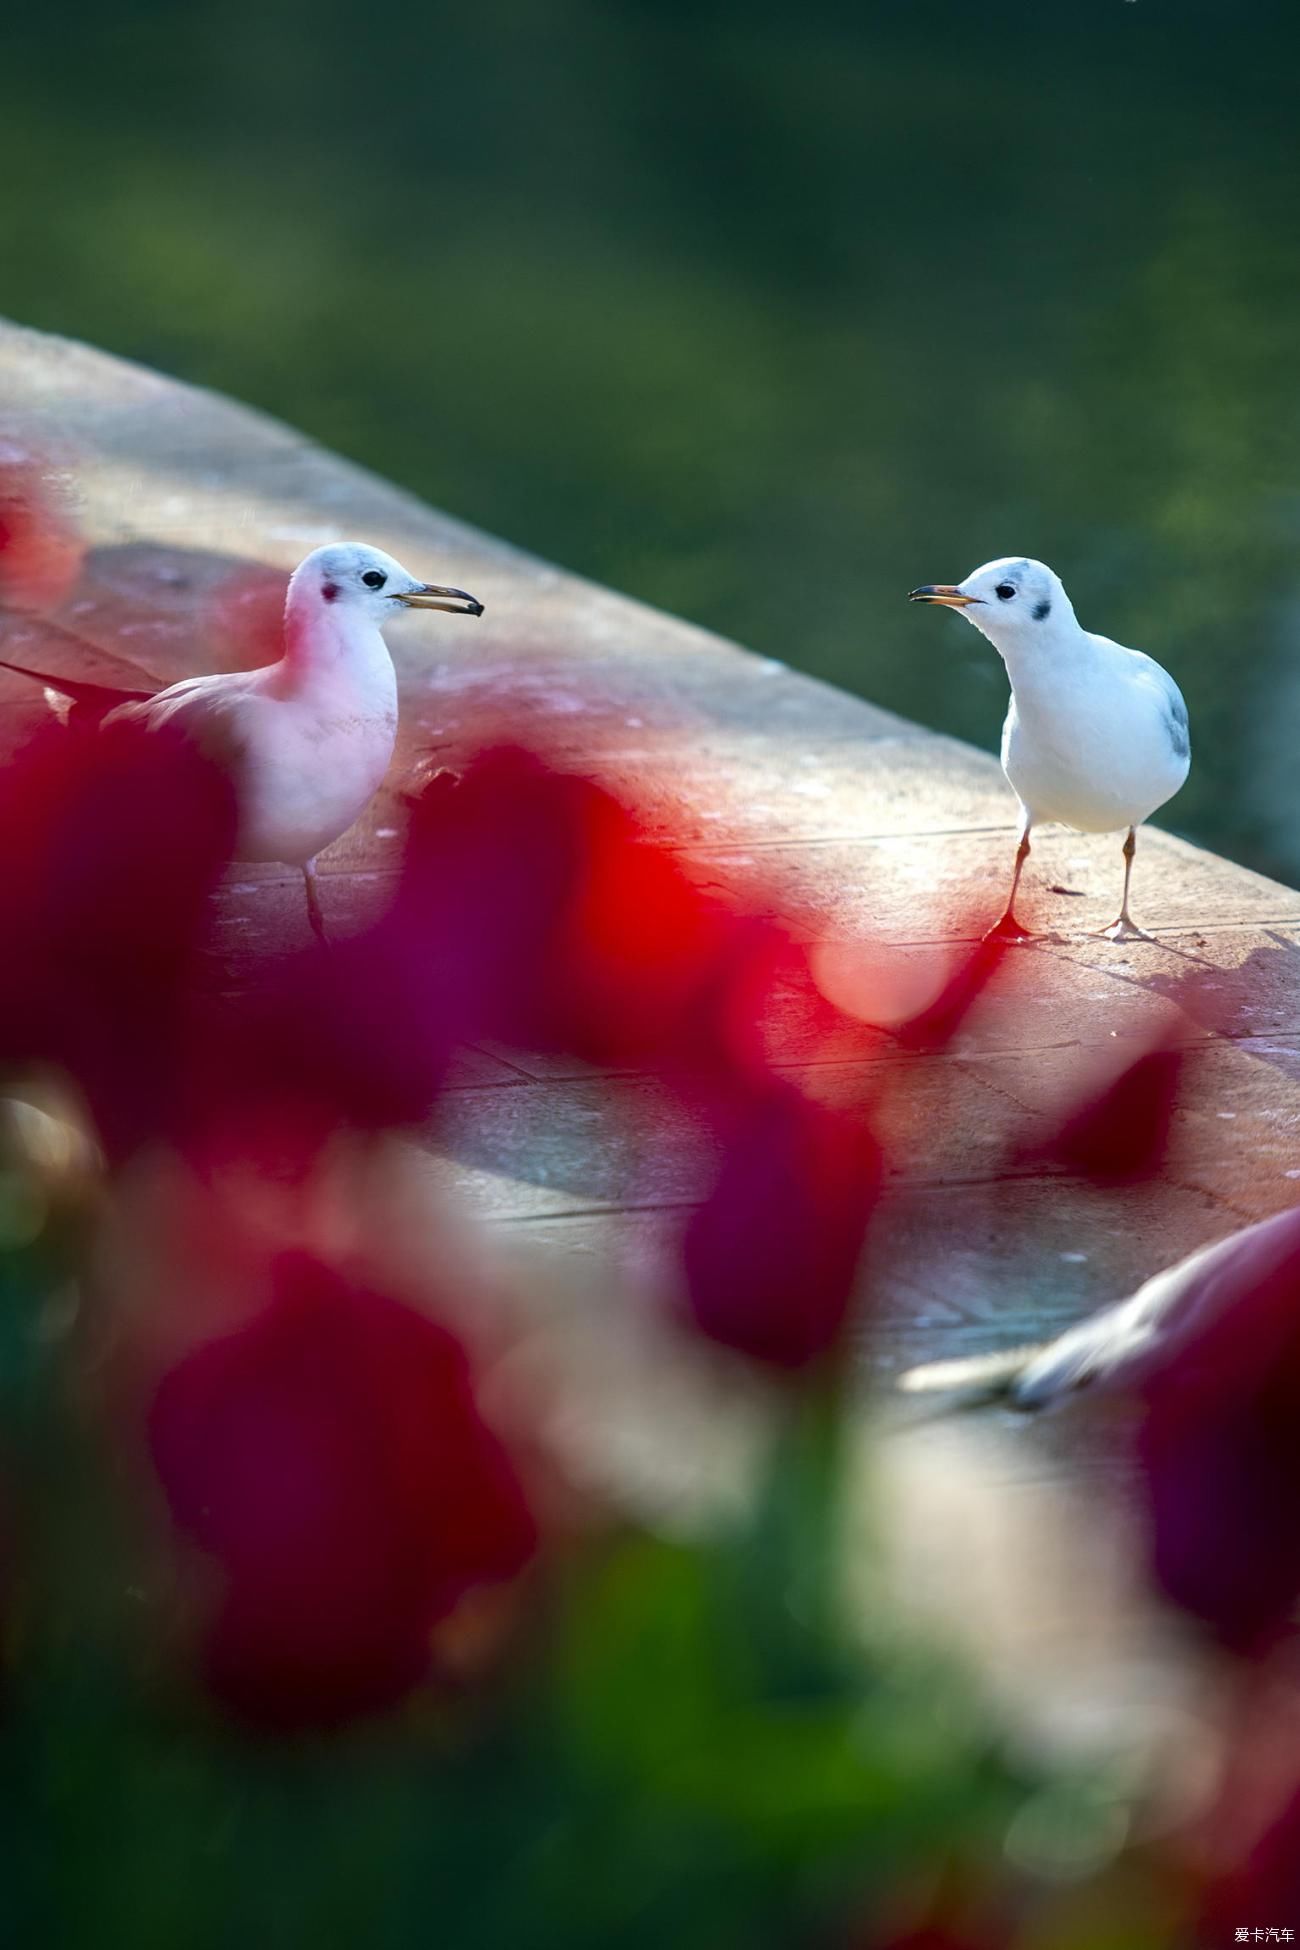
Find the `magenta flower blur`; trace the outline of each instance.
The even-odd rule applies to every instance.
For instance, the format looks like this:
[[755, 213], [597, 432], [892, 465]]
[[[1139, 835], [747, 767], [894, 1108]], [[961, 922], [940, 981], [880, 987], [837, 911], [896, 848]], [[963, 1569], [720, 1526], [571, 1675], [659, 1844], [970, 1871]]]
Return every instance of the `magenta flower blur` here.
[[430, 1664], [430, 1632], [473, 1587], [515, 1577], [533, 1555], [537, 1533], [519, 1477], [503, 1444], [480, 1417], [466, 1353], [447, 1328], [382, 1293], [369, 1291], [302, 1253], [285, 1253], [275, 1265], [273, 1301], [247, 1325], [190, 1353], [160, 1382], [148, 1428], [154, 1461], [176, 1525], [216, 1562], [221, 1586], [206, 1637], [206, 1671], [213, 1692], [234, 1712], [265, 1727], [286, 1729], [335, 1723], [396, 1704], [422, 1680]]

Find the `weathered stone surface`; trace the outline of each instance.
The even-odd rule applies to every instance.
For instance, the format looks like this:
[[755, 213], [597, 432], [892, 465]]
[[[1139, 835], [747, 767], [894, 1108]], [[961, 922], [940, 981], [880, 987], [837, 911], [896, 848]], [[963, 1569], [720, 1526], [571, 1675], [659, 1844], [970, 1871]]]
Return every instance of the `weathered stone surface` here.
[[[776, 875], [788, 888], [783, 905], [806, 936], [858, 939], [878, 935], [915, 940], [942, 939], [1000, 912], [1009, 886], [1015, 846], [1014, 830], [953, 831], [934, 811], [926, 785], [927, 761], [918, 747], [917, 788], [927, 809], [918, 808], [921, 824], [910, 832], [852, 841], [826, 835], [794, 845], [774, 836], [771, 845], [690, 849], [704, 876], [739, 890], [767, 886]], [[1201, 947], [1198, 937], [1222, 927], [1287, 925], [1300, 921], [1300, 894], [1164, 833], [1146, 829], [1139, 840], [1132, 909], [1143, 927], [1156, 935], [1178, 935], [1181, 949], [1202, 955], [1205, 971], [1214, 969], [1213, 951]], [[1107, 926], [1118, 910], [1122, 884], [1121, 848], [1113, 836], [1084, 836], [1050, 828], [1035, 843], [1024, 883], [1023, 918], [1032, 927], [1078, 935]], [[1116, 980], [1141, 979], [1148, 949], [1137, 942], [1115, 950], [1107, 971]], [[929, 747], [929, 761], [946, 771], [945, 747]], [[940, 804], [949, 804], [943, 786], [935, 786]]]
[[[755, 890], [806, 939], [832, 991], [851, 1000], [864, 942], [892, 956], [901, 987], [941, 978], [934, 945], [969, 936], [999, 909], [1011, 869], [1015, 808], [995, 761], [542, 563], [436, 512], [258, 415], [75, 345], [0, 326], [0, 422], [6, 439], [55, 456], [91, 545], [80, 583], [52, 617], [0, 617], [0, 652], [107, 681], [164, 680], [267, 656], [287, 571], [313, 545], [348, 536], [380, 544], [423, 573], [471, 588], [488, 605], [481, 623], [413, 616], [393, 631], [404, 708], [398, 760], [375, 806], [322, 862], [329, 920], [344, 931], [382, 897], [401, 842], [404, 787], [427, 765], [454, 764], [503, 723], [636, 794], [706, 883]], [[888, 1373], [902, 1363], [1035, 1337], [1102, 1303], [1193, 1245], [1295, 1200], [1300, 1169], [1300, 894], [1154, 831], [1140, 840], [1134, 908], [1159, 941], [1119, 948], [1083, 933], [1112, 919], [1121, 886], [1120, 844], [1048, 830], [1035, 838], [1025, 910], [1068, 938], [1015, 952], [943, 1057], [908, 1057], [885, 1026], [847, 1027], [828, 1045], [794, 995], [776, 1013], [774, 1054], [832, 1100], [879, 1102], [894, 1171], [864, 1283], [863, 1360]], [[654, 1077], [603, 1078], [571, 1063], [498, 1050], [467, 1052], [425, 1147], [429, 1181], [464, 1198], [530, 1266], [547, 1266], [557, 1310], [596, 1333], [622, 1280], [661, 1280], [666, 1248], [709, 1170], [709, 1146]], [[1042, 1137], [1071, 1089], [1102, 1059], [1113, 1066], [1159, 1037], [1189, 1051], [1168, 1174], [1159, 1184], [1104, 1192], [1012, 1152], [1012, 1140]], [[225, 980], [233, 984], [263, 946], [304, 933], [298, 877], [284, 869], [239, 869], [221, 894]], [[1027, 1479], [1088, 1457], [1067, 1431], [1018, 1430], [1011, 1453]], [[0, 751], [44, 708], [28, 683], [0, 672]]]

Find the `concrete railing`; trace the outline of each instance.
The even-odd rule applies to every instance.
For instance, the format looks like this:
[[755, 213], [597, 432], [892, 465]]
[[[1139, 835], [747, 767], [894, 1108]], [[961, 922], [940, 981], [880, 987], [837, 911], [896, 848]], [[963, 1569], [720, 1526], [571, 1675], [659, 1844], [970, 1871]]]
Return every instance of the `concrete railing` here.
[[[327, 911], [361, 900], [396, 860], [403, 783], [427, 761], [455, 765], [508, 710], [513, 730], [633, 791], [712, 882], [780, 884], [790, 925], [815, 942], [832, 985], [847, 944], [886, 937], [900, 957], [924, 957], [953, 912], [997, 914], [1011, 861], [1014, 803], [994, 759], [543, 563], [439, 513], [256, 413], [76, 344], [0, 325], [0, 440], [54, 457], [90, 546], [76, 585], [46, 617], [0, 616], [0, 653], [95, 677], [144, 671], [157, 680], [266, 658], [287, 570], [316, 543], [349, 536], [380, 544], [421, 574], [471, 587], [487, 604], [480, 624], [414, 617], [393, 633], [404, 704], [394, 775], [367, 817], [322, 859]], [[910, 1125], [891, 1134], [897, 1189], [876, 1271], [894, 1305], [875, 1347], [882, 1364], [1022, 1339], [1107, 1299], [1198, 1242], [1294, 1201], [1300, 1164], [1300, 894], [1161, 833], [1143, 837], [1138, 886], [1141, 918], [1160, 940], [1121, 949], [1082, 932], [1110, 918], [1119, 885], [1118, 845], [1050, 831], [1036, 837], [1028, 912], [1070, 932], [1070, 941], [1018, 951], [956, 1045], [939, 1057], [909, 1057], [878, 1027], [822, 1065], [818, 1087], [846, 1099], [888, 1065], [913, 1064]], [[465, 1055], [429, 1171], [485, 1218], [558, 1267], [571, 1294], [600, 1294], [602, 1265], [681, 1202], [693, 1180], [677, 1142], [654, 1145], [659, 1093], [654, 1077], [607, 1078], [557, 1062], [522, 1063], [486, 1048]], [[988, 1136], [1007, 1100], [1046, 1116], [1089, 1050], [1107, 1057], [1159, 1034], [1186, 1048], [1188, 1091], [1176, 1118], [1170, 1170], [1155, 1184], [1111, 1198], [1026, 1165], [1008, 1176]], [[267, 868], [233, 876], [223, 902], [233, 963], [303, 922], [297, 876]], [[29, 685], [0, 673], [0, 735], [9, 742], [40, 704]], [[793, 1019], [780, 1059], [796, 1071], [810, 1056]], [[626, 1141], [630, 1109], [640, 1132], [634, 1186]]]

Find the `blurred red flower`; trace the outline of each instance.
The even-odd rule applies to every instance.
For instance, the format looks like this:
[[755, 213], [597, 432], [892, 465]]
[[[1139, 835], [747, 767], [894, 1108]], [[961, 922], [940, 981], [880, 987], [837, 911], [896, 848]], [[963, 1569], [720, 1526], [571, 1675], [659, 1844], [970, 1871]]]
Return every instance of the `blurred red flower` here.
[[865, 1033], [817, 987], [807, 951], [768, 918], [734, 910], [697, 889], [673, 853], [646, 840], [640, 818], [589, 778], [556, 771], [525, 749], [501, 746], [477, 757], [462, 776], [436, 773], [415, 799], [403, 865], [388, 912], [356, 939], [294, 956], [264, 972], [258, 991], [229, 1015], [227, 1042], [209, 1039], [196, 1072], [196, 1108], [227, 1098], [293, 1100], [328, 1122], [341, 1117], [367, 1129], [416, 1123], [428, 1116], [456, 1047], [486, 1039], [614, 1067], [653, 1067], [677, 1090], [747, 1103], [791, 1033], [809, 1053], [858, 1049]]
[[326, 1129], [341, 1118], [370, 1129], [413, 1124], [427, 1117], [456, 1047], [484, 1037], [553, 1041], [546, 1011], [553, 988], [556, 926], [582, 869], [582, 832], [569, 789], [524, 752], [501, 751], [477, 758], [465, 776], [437, 773], [414, 801], [403, 866], [388, 910], [355, 939], [297, 953], [263, 974], [259, 988], [227, 1016], [221, 1046], [198, 1057], [192, 1109], [200, 1122], [222, 1104], [294, 1104]]
[[516, 1576], [534, 1553], [537, 1530], [507, 1449], [480, 1417], [467, 1355], [448, 1329], [387, 1295], [358, 1286], [305, 1252], [288, 1252], [273, 1262], [271, 1303], [238, 1329], [185, 1355], [158, 1385], [150, 1416], [151, 1451], [176, 1524], [217, 1561], [223, 1585], [207, 1641], [207, 1677], [218, 1698], [237, 1714], [269, 1730], [327, 1726], [398, 1703], [428, 1672], [431, 1630], [473, 1588]]
[[1272, 1228], [1249, 1265], [1250, 1286], [1208, 1316], [1201, 1330], [1148, 1378], [1143, 1391], [1145, 1412], [1138, 1436], [1155, 1577], [1169, 1598], [1213, 1629], [1230, 1646], [1252, 1652], [1290, 1624], [1300, 1592], [1300, 1311], [1300, 1226]]
[[672, 1050], [731, 948], [731, 921], [694, 887], [671, 852], [647, 842], [635, 814], [591, 779], [554, 770], [528, 751], [504, 746], [481, 754], [457, 783], [436, 776], [415, 804], [403, 877], [391, 922], [397, 946], [423, 949], [423, 977], [442, 1014], [468, 1036], [485, 1034], [533, 1047], [561, 1048], [585, 1060], [619, 1064]]
[[1246, 1668], [1237, 1698], [1225, 1762], [1214, 1799], [1190, 1841], [1190, 1867], [1201, 1894], [1202, 1941], [1209, 1945], [1231, 1941], [1245, 1920], [1281, 1926], [1300, 1916], [1300, 1695], [1292, 1648], [1284, 1648], [1279, 1658]]
[[1085, 1104], [1068, 1120], [1056, 1144], [1061, 1162], [1100, 1183], [1125, 1183], [1154, 1174], [1164, 1162], [1182, 1060], [1177, 1051], [1153, 1048], [1121, 1072], [1093, 1103]]
[[1052, 1164], [1108, 1187], [1129, 1184], [1155, 1176], [1165, 1163], [1181, 1071], [1181, 1055], [1176, 1049], [1150, 1048], [1117, 1073], [1097, 1074], [1078, 1099], [1060, 1112], [1055, 1130], [1018, 1148], [1016, 1155], [1023, 1161]]
[[503, 746], [478, 756], [462, 777], [436, 774], [414, 802], [404, 863], [390, 910], [367, 935], [284, 971], [281, 994], [270, 996], [263, 1038], [271, 1076], [279, 1074], [333, 1094], [349, 1115], [364, 1123], [407, 1123], [426, 1115], [454, 1047], [486, 1038], [611, 1065], [651, 1063], [689, 1073], [758, 1060], [752, 1012], [770, 983], [777, 931], [727, 912], [696, 889], [671, 853], [646, 841], [636, 815], [588, 778], [556, 771], [528, 751]]
[[896, 1026], [894, 1033], [898, 1042], [907, 1049], [932, 1051], [944, 1048], [952, 1041], [1002, 965], [1011, 945], [1005, 938], [985, 936], [951, 966], [940, 991], [925, 1007]]
[[711, 1019], [745, 969], [750, 941], [733, 917], [709, 902], [688, 878], [674, 854], [643, 839], [635, 815], [599, 787], [586, 784], [582, 795], [580, 871], [553, 940], [553, 963], [545, 1007], [549, 1036], [593, 1062], [621, 1063], [657, 1056], [670, 1062], [711, 1061]]
[[708, 1197], [688, 1221], [681, 1245], [690, 1316], [703, 1334], [766, 1364], [798, 1370], [833, 1349], [843, 1328], [882, 1172], [878, 1145], [860, 1114], [816, 1102], [785, 1081], [774, 1080], [725, 1107], [721, 1117], [721, 1163]]
[[510, 1040], [555, 1039], [551, 1022], [562, 923], [577, 895], [586, 858], [588, 782], [555, 774], [528, 752], [502, 747], [479, 755], [460, 779], [437, 774], [415, 801], [401, 880], [386, 932], [396, 960], [407, 956], [418, 967], [425, 999], [455, 1036], [500, 1035]]
[[0, 1058], [17, 1064], [50, 1062], [64, 1069], [81, 1088], [109, 1151], [119, 1153], [156, 1130], [174, 1088], [188, 1024], [196, 960], [206, 929], [208, 896], [234, 848], [235, 810], [231, 781], [193, 749], [172, 736], [125, 723], [98, 730], [50, 725], [0, 774], [0, 917], [7, 947], [0, 961]]
[[821, 987], [809, 948], [791, 937], [780, 924], [762, 916], [728, 912], [726, 933], [698, 985], [675, 1038], [674, 1065], [689, 1088], [704, 1081], [716, 1089], [730, 1084], [742, 1090], [770, 1078], [774, 1064], [782, 1060], [850, 1060], [881, 1045], [880, 1033], [848, 1015]]
[[1285, 1806], [1276, 1811], [1243, 1860], [1216, 1885], [1206, 1905], [1207, 1943], [1233, 1942], [1235, 1929], [1248, 1917], [1300, 1929], [1295, 1919], [1300, 1919], [1300, 1783]]

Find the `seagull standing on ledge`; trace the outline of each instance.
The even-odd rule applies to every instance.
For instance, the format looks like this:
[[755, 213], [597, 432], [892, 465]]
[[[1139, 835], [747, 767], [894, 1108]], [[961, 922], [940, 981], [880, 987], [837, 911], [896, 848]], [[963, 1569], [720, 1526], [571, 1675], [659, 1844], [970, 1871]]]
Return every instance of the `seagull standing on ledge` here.
[[1017, 941], [1032, 938], [1014, 914], [1015, 901], [1034, 826], [1046, 820], [1094, 834], [1125, 830], [1123, 899], [1118, 919], [1101, 933], [1110, 940], [1149, 939], [1130, 917], [1129, 894], [1137, 828], [1181, 788], [1189, 772], [1190, 748], [1186, 705], [1174, 680], [1151, 657], [1081, 629], [1060, 579], [1043, 563], [1027, 558], [1003, 558], [982, 566], [957, 585], [931, 584], [910, 591], [910, 600], [958, 608], [995, 646], [1007, 668], [1012, 694], [1002, 738], [1002, 767], [1021, 803], [1020, 835], [1007, 907], [989, 937]]
[[253, 670], [186, 679], [154, 694], [84, 683], [0, 661], [105, 722], [133, 721], [147, 727], [179, 729], [231, 771], [239, 810], [237, 858], [250, 862], [278, 862], [302, 868], [310, 922], [320, 940], [326, 938], [315, 879], [316, 856], [352, 826], [378, 789], [392, 760], [398, 717], [396, 673], [382, 631], [405, 608], [430, 608], [478, 617], [484, 606], [461, 589], [417, 581], [388, 554], [360, 543], [317, 548], [291, 575], [286, 599], [283, 654], [277, 663]]

